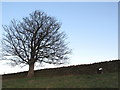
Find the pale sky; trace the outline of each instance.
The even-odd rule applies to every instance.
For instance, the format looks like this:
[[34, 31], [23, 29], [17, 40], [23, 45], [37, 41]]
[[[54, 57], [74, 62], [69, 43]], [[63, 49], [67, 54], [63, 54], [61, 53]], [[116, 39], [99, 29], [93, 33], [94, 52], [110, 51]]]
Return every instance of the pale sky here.
[[[40, 2], [36, 2], [32, 3], [28, 2], [5, 2], [3, 3], [2, 4], [2, 12], [1, 10], [2, 16], [2, 24], [5, 25], [9, 25], [11, 20], [14, 18], [15, 19], [20, 20], [24, 17], [30, 15], [28, 14], [32, 12], [35, 10], [41, 10], [47, 13], [48, 15], [56, 17], [61, 23], [62, 21], [62, 26], [60, 30], [64, 31], [67, 35], [68, 39], [67, 38], [67, 42], [70, 42], [68, 46], [72, 49], [72, 53], [70, 56], [70, 61], [68, 65], [88, 64], [91, 63], [105, 61], [114, 60], [118, 58], [118, 3], [116, 2], [67, 2]], [[28, 67], [20, 68], [18, 66], [16, 70], [16, 68], [12, 68], [6, 64], [5, 65], [5, 61], [0, 61], [0, 74], [3, 73], [20, 71], [24, 70], [28, 70]], [[2, 31], [3, 33], [1, 26], [0, 27], [0, 38], [2, 38]], [[55, 67], [53, 66], [47, 65], [48, 69], [50, 67]]]

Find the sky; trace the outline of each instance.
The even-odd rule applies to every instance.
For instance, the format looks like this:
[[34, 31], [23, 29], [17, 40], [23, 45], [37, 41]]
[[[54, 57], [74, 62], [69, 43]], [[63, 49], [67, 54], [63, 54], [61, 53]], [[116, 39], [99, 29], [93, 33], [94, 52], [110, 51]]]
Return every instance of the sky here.
[[[36, 10], [40, 10], [46, 12], [48, 15], [53, 16], [59, 21], [62, 23], [61, 29], [59, 29], [63, 31], [67, 34], [67, 38], [66, 42], [70, 42], [69, 43], [68, 47], [72, 49], [72, 54], [70, 54], [69, 66], [70, 65], [86, 64], [104, 61], [114, 60], [118, 58], [118, 3], [116, 2], [2, 2], [2, 25], [10, 25], [10, 21], [13, 19], [19, 20], [21, 21], [23, 17], [29, 16], [29, 12], [30, 13]], [[4, 63], [7, 62], [2, 60], [0, 62], [0, 74], [3, 73], [10, 73], [25, 70], [29, 69], [27, 68], [29, 67], [19, 68], [17, 65], [17, 69], [11, 67]], [[0, 27], [0, 38], [2, 38], [2, 36], [3, 30], [1, 26]], [[48, 68], [53, 67], [55, 67], [52, 65], [47, 65]]]

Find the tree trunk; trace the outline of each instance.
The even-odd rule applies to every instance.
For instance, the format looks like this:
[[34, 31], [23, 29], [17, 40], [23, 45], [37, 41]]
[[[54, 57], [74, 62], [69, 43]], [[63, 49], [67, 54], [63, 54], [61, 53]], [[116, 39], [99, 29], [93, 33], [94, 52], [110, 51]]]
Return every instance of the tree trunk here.
[[29, 65], [29, 70], [27, 76], [29, 78], [33, 77], [34, 75], [34, 63]]

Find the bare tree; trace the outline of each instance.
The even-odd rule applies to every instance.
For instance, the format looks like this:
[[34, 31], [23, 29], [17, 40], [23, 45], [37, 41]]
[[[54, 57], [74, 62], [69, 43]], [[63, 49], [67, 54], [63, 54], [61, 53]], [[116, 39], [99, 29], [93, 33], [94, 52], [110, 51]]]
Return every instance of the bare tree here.
[[65, 43], [66, 38], [66, 34], [64, 32], [60, 32], [61, 23], [60, 23], [53, 17], [49, 16], [45, 13], [41, 11], [37, 10], [29, 14], [29, 17], [26, 17], [21, 20], [23, 21], [12, 20], [10, 25], [9, 26], [5, 25], [3, 27], [5, 32], [3, 36], [3, 50], [5, 55], [13, 56], [8, 58], [13, 61], [16, 65], [22, 64], [29, 65], [29, 69], [27, 77], [31, 77], [34, 76], [34, 66], [36, 62], [39, 62], [41, 64], [42, 62], [52, 64], [63, 64], [67, 59], [68, 61], [68, 54], [69, 54], [71, 50], [67, 47], [67, 43]]

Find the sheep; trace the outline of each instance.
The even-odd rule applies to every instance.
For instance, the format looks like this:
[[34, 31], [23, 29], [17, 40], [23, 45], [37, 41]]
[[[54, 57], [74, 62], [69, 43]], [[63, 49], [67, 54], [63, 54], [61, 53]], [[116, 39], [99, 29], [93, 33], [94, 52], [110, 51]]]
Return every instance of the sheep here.
[[97, 69], [97, 74], [101, 74], [102, 72], [102, 68], [100, 67], [98, 68]]

